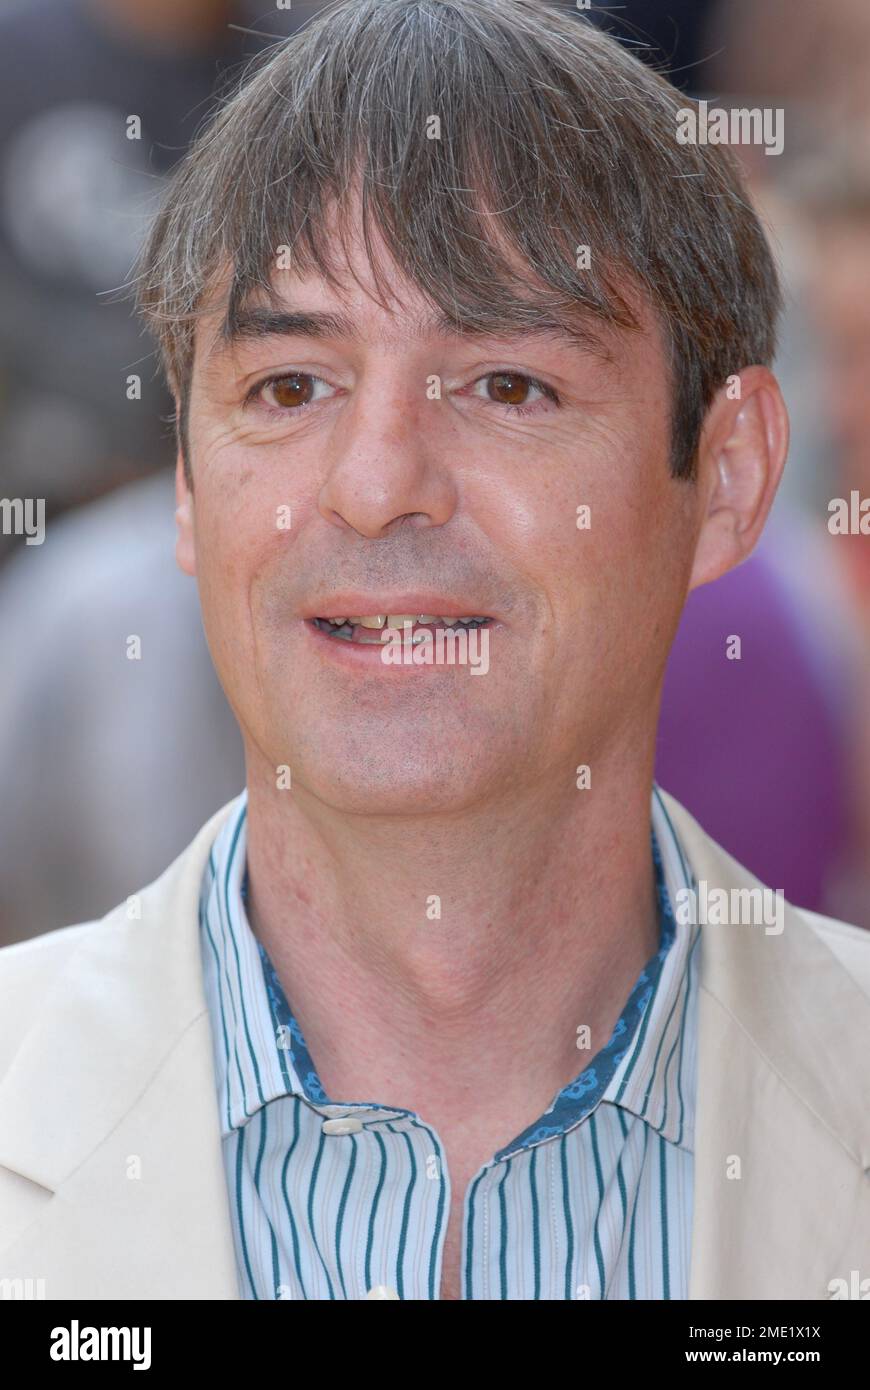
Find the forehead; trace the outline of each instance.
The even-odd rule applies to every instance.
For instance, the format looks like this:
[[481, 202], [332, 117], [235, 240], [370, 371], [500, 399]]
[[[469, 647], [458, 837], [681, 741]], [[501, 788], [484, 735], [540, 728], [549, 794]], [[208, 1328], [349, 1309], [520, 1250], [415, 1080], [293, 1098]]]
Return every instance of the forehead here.
[[195, 364], [206, 375], [218, 374], [240, 354], [248, 354], [254, 346], [290, 336], [329, 339], [386, 351], [398, 351], [416, 344], [462, 338], [531, 342], [566, 351], [578, 350], [612, 363], [624, 355], [632, 337], [648, 338], [661, 347], [658, 319], [636, 286], [619, 286], [638, 322], [639, 334], [615, 329], [578, 302], [549, 312], [545, 306], [553, 303], [551, 287], [538, 281], [532, 268], [520, 266], [513, 252], [510, 257], [525, 286], [521, 306], [502, 316], [489, 310], [477, 321], [452, 313], [442, 304], [436, 304], [396, 265], [376, 227], [373, 241], [364, 247], [356, 230], [349, 233], [336, 225], [335, 244], [330, 243], [330, 280], [316, 270], [274, 269], [267, 287], [259, 284], [240, 302], [231, 299], [233, 265], [226, 263], [216, 279], [195, 323]]
[[534, 325], [514, 326], [464, 327], [438, 309], [396, 312], [362, 306], [340, 307], [317, 307], [324, 297], [302, 287], [277, 304], [249, 303], [239, 308], [225, 328], [222, 314], [205, 335], [204, 364], [206, 370], [220, 370], [221, 364], [250, 345], [285, 337], [298, 337], [332, 339], [394, 353], [416, 343], [463, 338], [535, 341], [564, 349], [593, 351], [609, 361], [610, 355], [602, 335], [596, 335], [590, 326], [578, 326], [572, 330], [559, 319], [542, 316]]
[[306, 281], [286, 286], [285, 294], [272, 303], [248, 302], [237, 310], [231, 324], [226, 323], [226, 306], [216, 309], [197, 326], [195, 365], [206, 380], [229, 369], [234, 362], [278, 343], [285, 338], [305, 338], [366, 347], [377, 352], [399, 353], [413, 346], [461, 341], [524, 346], [591, 358], [612, 366], [634, 363], [639, 356], [664, 355], [657, 325], [649, 311], [644, 311], [641, 333], [628, 334], [578, 316], [576, 325], [542, 314], [530, 325], [509, 324], [479, 327], [460, 324], [433, 307], [390, 310], [364, 302], [338, 303], [329, 289]]

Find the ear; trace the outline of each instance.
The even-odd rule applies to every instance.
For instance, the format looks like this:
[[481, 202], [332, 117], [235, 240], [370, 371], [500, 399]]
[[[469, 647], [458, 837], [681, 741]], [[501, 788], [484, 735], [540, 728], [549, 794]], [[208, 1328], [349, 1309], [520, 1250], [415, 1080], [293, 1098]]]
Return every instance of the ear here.
[[697, 484], [701, 501], [700, 525], [689, 589], [710, 582], [747, 559], [756, 545], [772, 505], [786, 459], [789, 436], [788, 415], [777, 380], [767, 367], [753, 366], [745, 369], [717, 394], [706, 415], [699, 450]]
[[177, 524], [176, 561], [182, 572], [195, 577], [196, 570], [194, 511], [193, 495], [186, 478], [183, 458], [179, 447], [176, 463], [175, 481], [176, 503], [175, 519]]

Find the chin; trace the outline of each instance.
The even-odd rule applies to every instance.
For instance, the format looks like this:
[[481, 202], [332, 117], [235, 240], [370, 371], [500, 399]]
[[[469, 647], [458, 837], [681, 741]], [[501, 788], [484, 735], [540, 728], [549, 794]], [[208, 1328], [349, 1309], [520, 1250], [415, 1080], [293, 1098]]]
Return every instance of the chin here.
[[361, 750], [359, 740], [354, 740], [353, 751], [338, 741], [316, 758], [306, 754], [295, 770], [295, 784], [334, 808], [352, 814], [408, 816], [461, 809], [471, 804], [485, 793], [491, 781], [480, 764], [474, 761], [473, 750], [463, 747], [447, 755], [440, 749], [412, 747], [405, 753], [399, 745], [385, 752], [382, 735], [372, 740], [373, 746]]

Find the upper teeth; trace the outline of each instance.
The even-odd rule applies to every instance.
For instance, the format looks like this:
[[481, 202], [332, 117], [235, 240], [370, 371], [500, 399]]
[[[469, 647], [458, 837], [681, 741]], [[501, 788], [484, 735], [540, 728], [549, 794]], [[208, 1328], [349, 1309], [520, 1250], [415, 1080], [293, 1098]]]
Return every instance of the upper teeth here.
[[351, 624], [373, 629], [392, 628], [401, 628], [407, 623], [435, 624], [439, 622], [451, 627], [458, 622], [482, 622], [487, 620], [483, 617], [440, 617], [425, 614], [421, 615], [392, 614], [386, 615], [340, 617], [330, 617], [326, 621], [339, 626], [347, 622]]

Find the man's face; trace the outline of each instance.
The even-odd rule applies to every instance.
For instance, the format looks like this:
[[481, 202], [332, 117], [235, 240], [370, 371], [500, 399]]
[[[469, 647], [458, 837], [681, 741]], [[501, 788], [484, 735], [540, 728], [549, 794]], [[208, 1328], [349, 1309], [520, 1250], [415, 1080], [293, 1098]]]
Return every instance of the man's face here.
[[[399, 814], [454, 809], [557, 785], [573, 795], [576, 767], [650, 757], [662, 670], [687, 589], [697, 528], [695, 489], [668, 476], [671, 389], [661, 343], [651, 318], [644, 333], [613, 337], [611, 361], [557, 337], [469, 337], [416, 331], [415, 319], [433, 310], [413, 288], [395, 279], [403, 307], [378, 305], [369, 264], [360, 250], [339, 297], [319, 278], [277, 271], [275, 280], [288, 311], [346, 316], [355, 333], [253, 337], [209, 354], [223, 309], [198, 324], [189, 424], [194, 492], [181, 488], [179, 564], [198, 577], [205, 628], [219, 676], [243, 730], [251, 776], [275, 786], [278, 767], [290, 766], [293, 786], [347, 811]], [[326, 635], [313, 619], [381, 615], [488, 616], [488, 671], [473, 675], [469, 665], [385, 664], [382, 647]], [[578, 508], [588, 508], [588, 525], [578, 526]]]

